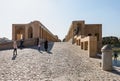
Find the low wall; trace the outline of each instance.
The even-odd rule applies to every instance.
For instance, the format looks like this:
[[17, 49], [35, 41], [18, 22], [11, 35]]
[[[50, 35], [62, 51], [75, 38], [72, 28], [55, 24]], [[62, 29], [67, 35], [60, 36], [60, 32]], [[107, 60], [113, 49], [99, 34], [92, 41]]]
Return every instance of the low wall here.
[[88, 56], [91, 57], [96, 57], [97, 55], [97, 49], [98, 51], [97, 46], [97, 38], [92, 36], [87, 36], [89, 37], [82, 38], [81, 41], [82, 45], [81, 43], [82, 46], [80, 47], [84, 50], [88, 51]]
[[[10, 42], [0, 43], [0, 50], [13, 49], [13, 41]], [[35, 37], [34, 39], [30, 39], [24, 40], [24, 44], [23, 42], [24, 47], [27, 47], [37, 45], [37, 41]], [[20, 41], [17, 41], [18, 48], [20, 45]], [[44, 42], [44, 40], [40, 39], [41, 42]]]
[[8, 49], [12, 49], [13, 47], [13, 42], [12, 41], [10, 42], [0, 43], [0, 50]]

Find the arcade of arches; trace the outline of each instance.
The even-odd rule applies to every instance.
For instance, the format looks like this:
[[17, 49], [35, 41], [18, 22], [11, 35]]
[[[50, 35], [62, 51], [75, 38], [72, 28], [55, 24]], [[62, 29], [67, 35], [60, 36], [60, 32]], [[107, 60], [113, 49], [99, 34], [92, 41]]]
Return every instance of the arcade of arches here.
[[28, 30], [28, 38], [33, 38], [33, 31], [32, 27], [29, 27]]
[[72, 42], [70, 43], [75, 44], [81, 47], [82, 50], [84, 50], [88, 51], [88, 55], [91, 57], [96, 57], [97, 53], [100, 53], [102, 45], [102, 24], [85, 24], [85, 21], [73, 21], [65, 38], [66, 43], [67, 42]]
[[12, 40], [17, 40], [24, 39], [27, 40], [25, 39], [39, 38], [44, 39], [50, 41], [59, 41], [58, 37], [56, 36], [58, 35], [53, 35], [47, 28], [38, 21], [35, 21], [31, 22], [27, 24], [13, 24], [12, 27]]

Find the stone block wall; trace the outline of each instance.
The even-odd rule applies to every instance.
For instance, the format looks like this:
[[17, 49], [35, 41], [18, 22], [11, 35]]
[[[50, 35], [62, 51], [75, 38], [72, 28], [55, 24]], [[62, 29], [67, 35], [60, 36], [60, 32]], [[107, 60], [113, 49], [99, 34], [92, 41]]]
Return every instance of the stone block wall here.
[[95, 56], [96, 55], [92, 55], [90, 54], [95, 54], [97, 50], [98, 54], [99, 53], [101, 52], [102, 42], [102, 24], [84, 24], [86, 23], [82, 20], [83, 21], [73, 21], [71, 25], [65, 38], [66, 43], [67, 42], [72, 39], [72, 44], [74, 44], [82, 47], [81, 48], [81, 49], [86, 50], [88, 50], [88, 54], [91, 56]]

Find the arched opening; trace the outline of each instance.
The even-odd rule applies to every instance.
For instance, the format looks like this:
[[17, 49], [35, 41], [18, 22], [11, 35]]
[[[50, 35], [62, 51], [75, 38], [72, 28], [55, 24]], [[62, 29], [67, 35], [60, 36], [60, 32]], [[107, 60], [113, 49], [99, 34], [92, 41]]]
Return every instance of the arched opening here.
[[85, 49], [83, 50], [88, 50], [88, 41], [85, 41]]
[[79, 38], [79, 47], [81, 44], [81, 42]]
[[33, 38], [33, 31], [32, 27], [29, 27], [28, 30], [28, 38]]
[[42, 38], [42, 29], [40, 26], [39, 32], [40, 30], [39, 34], [39, 37]]
[[95, 33], [96, 38], [97, 36], [97, 41], [99, 41], [99, 34], [97, 33]]
[[20, 40], [24, 38], [24, 31], [26, 31], [22, 28], [18, 28], [16, 32], [16, 38], [14, 39], [19, 40]]
[[91, 32], [90, 34], [89, 32], [88, 36], [92, 36]]
[[83, 42], [81, 42], [81, 49], [83, 49]]

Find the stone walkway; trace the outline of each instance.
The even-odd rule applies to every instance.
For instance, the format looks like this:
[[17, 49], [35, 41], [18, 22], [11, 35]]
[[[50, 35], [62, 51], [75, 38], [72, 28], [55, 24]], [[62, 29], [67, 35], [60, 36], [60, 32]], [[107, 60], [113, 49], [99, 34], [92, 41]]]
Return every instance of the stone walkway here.
[[[41, 51], [40, 53], [36, 48], [36, 47], [21, 49], [23, 50], [18, 49], [18, 54], [14, 59], [12, 55], [13, 50], [8, 50], [0, 51], [0, 81], [120, 81], [120, 67], [118, 66], [114, 66], [115, 70], [110, 72], [101, 70], [99, 63], [102, 60], [93, 58], [88, 58], [86, 52], [79, 50], [81, 48], [78, 46], [72, 45], [68, 43], [56, 43], [52, 44], [51, 42], [50, 46], [52, 47], [48, 50], [52, 50], [48, 52]], [[43, 48], [42, 49], [43, 51]]]

